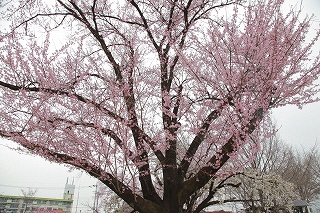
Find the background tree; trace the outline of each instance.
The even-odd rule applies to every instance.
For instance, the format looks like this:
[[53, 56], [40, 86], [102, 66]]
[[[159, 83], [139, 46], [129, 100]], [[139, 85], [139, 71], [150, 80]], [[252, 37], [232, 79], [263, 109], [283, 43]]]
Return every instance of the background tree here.
[[34, 189], [28, 188], [28, 190], [25, 190], [21, 189], [21, 191], [23, 195], [23, 205], [24, 203], [23, 213], [30, 212], [32, 212], [32, 203], [34, 199], [35, 195], [37, 191], [38, 190]]
[[247, 168], [256, 169], [261, 173], [264, 174], [274, 173], [280, 176], [283, 180], [291, 183], [295, 185], [296, 190], [296, 194], [298, 194], [300, 199], [305, 200], [308, 202], [316, 201], [320, 193], [319, 183], [320, 185], [319, 173], [317, 173], [317, 164], [319, 161], [319, 149], [317, 145], [308, 150], [300, 150], [296, 147], [295, 149], [288, 144], [282, 142], [280, 138], [277, 137], [277, 135], [273, 135], [261, 144], [261, 151], [256, 153], [256, 158], [252, 162], [247, 164]]
[[273, 173], [264, 174], [259, 171], [255, 170], [246, 170], [237, 176], [241, 184], [237, 189], [233, 189], [236, 191], [235, 195], [242, 204], [247, 211], [256, 213], [261, 212], [270, 212], [270, 210], [277, 212], [281, 210], [285, 212], [292, 212], [293, 201], [299, 198], [295, 185], [289, 182], [284, 180], [280, 175]]
[[[10, 33], [1, 32], [0, 61], [0, 135], [18, 143], [28, 151], [55, 162], [64, 163], [83, 170], [106, 185], [134, 209], [142, 213], [179, 213], [188, 211], [187, 203], [191, 196], [201, 190], [211, 181], [238, 169], [242, 165], [232, 164], [250, 141], [250, 135], [268, 124], [269, 109], [290, 104], [301, 106], [312, 101], [319, 88], [314, 82], [319, 74], [319, 57], [312, 58], [311, 50], [319, 36], [319, 31], [309, 43], [305, 42], [311, 18], [299, 19], [300, 11], [291, 10], [288, 14], [282, 14], [281, 7], [283, 1], [279, 0], [241, 2], [237, 0], [224, 1], [180, 0], [107, 1], [93, 0], [89, 1], [69, 0], [23, 0], [18, 2], [6, 0], [8, 11], [4, 13], [12, 23]], [[221, 8], [228, 8], [224, 17], [219, 12]], [[161, 177], [162, 183], [156, 181], [156, 176]], [[250, 153], [249, 159], [253, 158], [254, 148]]]
[[[257, 141], [264, 140], [258, 145], [260, 145], [260, 151], [256, 152], [252, 161], [246, 161], [248, 154], [244, 151], [244, 159], [245, 163], [244, 174], [240, 174], [241, 184], [238, 189], [234, 189], [235, 193], [234, 196], [243, 201], [242, 203], [251, 209], [257, 209], [261, 208], [265, 210], [263, 201], [266, 194], [276, 195], [277, 193], [272, 191], [273, 189], [268, 187], [258, 188], [266, 184], [262, 184], [266, 176], [269, 181], [272, 176], [279, 186], [276, 188], [283, 191], [278, 197], [282, 197], [280, 201], [286, 201], [287, 204], [283, 203], [279, 206], [285, 207], [284, 206], [288, 207], [288, 201], [293, 198], [305, 200], [309, 202], [315, 201], [319, 195], [319, 177], [317, 171], [317, 163], [319, 162], [318, 147], [316, 145], [309, 150], [303, 150], [295, 149], [288, 144], [282, 142], [280, 138], [275, 133], [268, 138], [263, 140], [257, 133], [256, 134], [251, 136], [252, 142], [248, 147], [248, 151], [257, 144]], [[270, 132], [276, 132], [276, 128], [271, 126]], [[244, 175], [249, 171], [254, 171], [248, 174], [250, 175]], [[267, 185], [272, 186], [272, 184], [270, 185], [267, 180]], [[273, 204], [270, 201], [268, 205]], [[259, 195], [258, 191], [262, 191]], [[250, 199], [253, 200], [250, 204]]]
[[[289, 144], [283, 142], [277, 133], [277, 127], [274, 125], [270, 125], [267, 131], [271, 133], [270, 137], [266, 138], [260, 134], [255, 134], [251, 135], [251, 142], [248, 146], [244, 153], [244, 167], [251, 170], [255, 170], [262, 174], [267, 174], [272, 172], [278, 174], [284, 178], [288, 176], [292, 176], [294, 172], [292, 170], [293, 166], [294, 168], [295, 161], [301, 156], [297, 156], [297, 151]], [[259, 151], [254, 154], [254, 158], [251, 158], [251, 161], [245, 161], [250, 155], [251, 149], [255, 147], [255, 146], [259, 146]]]
[[[281, 210], [291, 212], [293, 203], [292, 201], [300, 198], [296, 185], [283, 178], [292, 173], [292, 167], [298, 157], [292, 147], [282, 142], [276, 133], [277, 129], [273, 124], [266, 130], [271, 133], [270, 137], [266, 138], [260, 133], [251, 135], [251, 143], [247, 144], [247, 145], [237, 162], [243, 158], [243, 170], [231, 176], [227, 177], [224, 181], [224, 187], [220, 189], [222, 195], [219, 199], [217, 195], [213, 196], [213, 200], [210, 200], [209, 204], [219, 204], [229, 202], [240, 204], [249, 212], [267, 212], [271, 210], [277, 212]], [[254, 158], [248, 161], [252, 149], [258, 145], [260, 150], [254, 154]]]
[[297, 188], [299, 194], [302, 200], [306, 200], [307, 202], [311, 202], [317, 200], [319, 196], [320, 192], [320, 183], [319, 170], [317, 169], [317, 165], [319, 162], [320, 157], [319, 154], [319, 150], [317, 144], [309, 150], [297, 152], [292, 160], [293, 165], [289, 168], [289, 172], [283, 174], [283, 177], [287, 180], [295, 184]]

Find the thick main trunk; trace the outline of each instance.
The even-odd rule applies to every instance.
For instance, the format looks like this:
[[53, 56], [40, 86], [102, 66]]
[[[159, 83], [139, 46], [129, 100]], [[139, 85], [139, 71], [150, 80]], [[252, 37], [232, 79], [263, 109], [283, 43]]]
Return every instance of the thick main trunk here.
[[173, 168], [169, 166], [166, 169], [165, 167], [163, 171], [164, 185], [164, 195], [163, 197], [164, 205], [163, 207], [164, 213], [179, 213], [179, 209], [180, 209], [179, 205], [178, 192], [179, 183], [178, 182], [178, 172], [176, 168]]

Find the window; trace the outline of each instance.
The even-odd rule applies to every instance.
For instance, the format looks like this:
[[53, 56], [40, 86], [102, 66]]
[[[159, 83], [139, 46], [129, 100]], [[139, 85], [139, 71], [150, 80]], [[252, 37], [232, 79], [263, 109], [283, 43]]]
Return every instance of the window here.
[[19, 208], [19, 204], [15, 203], [13, 204], [12, 205], [11, 203], [10, 208]]
[[0, 198], [0, 202], [7, 202], [7, 198]]
[[38, 200], [37, 203], [40, 204], [46, 204], [48, 202], [45, 200]]

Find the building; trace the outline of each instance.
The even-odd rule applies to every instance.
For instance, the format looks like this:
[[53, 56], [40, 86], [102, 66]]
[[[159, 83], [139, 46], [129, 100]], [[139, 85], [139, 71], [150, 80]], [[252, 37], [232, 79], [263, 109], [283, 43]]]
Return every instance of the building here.
[[297, 200], [293, 201], [293, 212], [296, 213], [310, 213], [310, 211], [311, 213], [310, 208], [307, 202], [303, 200]]
[[0, 213], [30, 213], [35, 212], [40, 209], [49, 211], [56, 210], [62, 213], [71, 213], [73, 201], [75, 186], [72, 184], [68, 184], [67, 180], [64, 191], [63, 198], [48, 198], [34, 197], [20, 196], [16, 196], [0, 195]]

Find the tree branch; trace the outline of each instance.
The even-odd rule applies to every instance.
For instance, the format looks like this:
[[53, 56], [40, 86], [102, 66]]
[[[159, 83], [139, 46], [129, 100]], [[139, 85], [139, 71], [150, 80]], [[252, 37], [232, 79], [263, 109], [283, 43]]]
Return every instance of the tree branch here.
[[204, 121], [197, 134], [191, 143], [180, 164], [180, 169], [182, 176], [185, 176], [188, 170], [194, 155], [203, 141], [207, 133], [211, 123], [216, 119], [217, 119], [220, 114], [219, 110], [215, 110], [211, 112]]
[[[130, 127], [129, 122], [124, 118], [109, 110], [97, 103], [84, 97], [68, 91], [59, 90], [46, 88], [31, 87], [19, 86], [0, 81], [0, 86], [2, 86], [14, 91], [18, 91], [22, 90], [32, 92], [42, 92], [50, 94], [61, 95], [67, 96], [67, 97], [76, 99], [83, 103], [90, 104], [103, 112], [111, 118], [118, 122], [119, 122], [128, 127]], [[139, 134], [152, 149], [156, 155], [159, 160], [161, 161], [165, 160], [163, 155], [160, 151], [155, 148], [156, 144], [156, 142], [151, 139], [146, 133], [137, 126], [136, 127]]]
[[134, 0], [130, 0], [131, 5], [132, 4], [139, 14], [142, 20], [143, 24], [144, 27], [147, 32], [148, 36], [151, 41], [153, 45], [156, 49], [159, 53], [160, 51], [159, 45], [156, 42], [151, 32], [147, 21], [146, 18], [145, 18], [143, 13], [138, 5]]
[[196, 175], [190, 179], [182, 183], [180, 190], [181, 196], [180, 200], [184, 201], [191, 195], [196, 191], [204, 186], [229, 159], [231, 154], [237, 151], [235, 145], [236, 141], [240, 140], [244, 140], [246, 135], [251, 134], [259, 124], [263, 117], [263, 108], [258, 108], [251, 119], [246, 126], [242, 127], [242, 134], [240, 131], [240, 136], [231, 136], [229, 140], [221, 148], [221, 150], [208, 161], [207, 166], [202, 167]]

